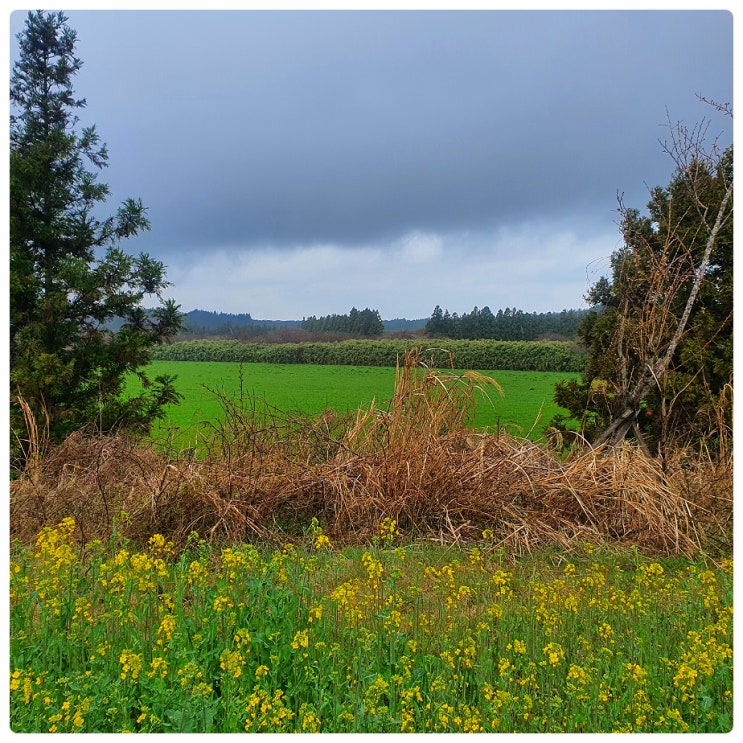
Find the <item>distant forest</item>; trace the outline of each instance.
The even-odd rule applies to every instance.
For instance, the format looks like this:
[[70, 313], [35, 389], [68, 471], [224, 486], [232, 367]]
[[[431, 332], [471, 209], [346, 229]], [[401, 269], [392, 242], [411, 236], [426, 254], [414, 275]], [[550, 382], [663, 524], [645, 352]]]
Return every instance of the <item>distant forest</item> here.
[[195, 338], [213, 336], [228, 337], [242, 339], [250, 339], [265, 335], [273, 331], [295, 328], [299, 329], [301, 325], [301, 320], [259, 320], [252, 318], [251, 313], [226, 313], [198, 309], [187, 312], [185, 316], [184, 326], [181, 332], [181, 337]]
[[179, 338], [223, 337], [241, 340], [261, 340], [275, 342], [304, 340], [304, 336], [361, 337], [378, 337], [384, 333], [414, 333], [434, 337], [457, 339], [531, 340], [574, 339], [579, 324], [589, 310], [563, 310], [559, 312], [528, 313], [516, 308], [505, 308], [493, 313], [488, 306], [460, 315], [436, 306], [430, 318], [382, 320], [377, 309], [352, 310], [348, 313], [306, 317], [301, 320], [255, 320], [250, 313], [224, 313], [197, 309], [186, 313], [184, 328]]
[[398, 318], [383, 321], [377, 310], [364, 309], [360, 311], [353, 308], [350, 313], [343, 315], [334, 314], [320, 317], [312, 316], [298, 320], [268, 320], [254, 319], [250, 313], [228, 313], [200, 310], [186, 312], [184, 326], [180, 338], [225, 337], [247, 340], [260, 338], [300, 340], [298, 333], [345, 335], [357, 337], [374, 337], [386, 332], [409, 332], [422, 331], [428, 320], [427, 318], [410, 319]]
[[325, 332], [338, 333], [347, 333], [355, 336], [372, 337], [382, 335], [385, 329], [382, 319], [378, 311], [367, 308], [360, 311], [353, 307], [348, 315], [340, 315], [334, 314], [318, 318], [314, 316], [303, 319], [301, 328], [311, 333], [321, 333]]
[[514, 308], [499, 309], [495, 314], [486, 306], [481, 309], [474, 307], [471, 312], [460, 315], [456, 313], [450, 314], [448, 310], [442, 311], [441, 306], [437, 306], [424, 328], [427, 336], [457, 339], [485, 339], [523, 341], [530, 341], [542, 339], [571, 339], [575, 337], [578, 326], [589, 310], [564, 310], [560, 312], [530, 313]]
[[270, 327], [300, 327], [301, 321], [295, 320], [259, 320], [253, 319], [250, 313], [242, 313], [234, 314], [196, 309], [186, 313], [186, 327], [194, 329], [216, 330], [231, 327], [251, 325], [258, 325]]

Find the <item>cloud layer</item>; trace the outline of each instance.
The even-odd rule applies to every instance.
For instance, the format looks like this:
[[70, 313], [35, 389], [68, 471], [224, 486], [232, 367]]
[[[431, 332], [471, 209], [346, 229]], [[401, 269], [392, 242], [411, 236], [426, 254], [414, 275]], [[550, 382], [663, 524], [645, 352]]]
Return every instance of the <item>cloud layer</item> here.
[[[437, 303], [459, 312], [478, 306], [517, 306], [531, 312], [581, 306], [589, 264], [609, 255], [616, 245], [617, 193], [639, 208], [645, 207], [648, 186], [667, 184], [672, 165], [659, 146], [669, 119], [693, 123], [712, 113], [696, 96], [732, 101], [732, 15], [724, 11], [70, 11], [69, 24], [79, 33], [78, 53], [84, 63], [75, 91], [89, 100], [82, 123], [95, 123], [111, 154], [111, 167], [101, 176], [112, 188], [112, 204], [133, 195], [148, 204], [153, 230], [124, 247], [148, 251], [169, 265], [174, 297], [186, 308], [249, 312], [255, 317], [285, 319], [347, 311], [352, 305], [379, 308], [383, 316], [426, 317]], [[24, 15], [13, 13], [10, 32], [21, 30]]]

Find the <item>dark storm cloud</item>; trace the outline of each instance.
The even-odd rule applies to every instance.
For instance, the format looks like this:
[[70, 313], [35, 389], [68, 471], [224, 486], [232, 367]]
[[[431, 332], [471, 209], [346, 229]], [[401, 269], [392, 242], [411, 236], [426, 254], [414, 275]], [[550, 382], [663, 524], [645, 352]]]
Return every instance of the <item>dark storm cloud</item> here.
[[657, 145], [667, 106], [673, 119], [704, 115], [694, 95], [725, 96], [731, 91], [731, 22], [725, 12], [306, 11], [69, 12], [85, 65], [78, 87], [89, 100], [89, 114], [111, 149], [113, 185], [124, 181], [147, 201], [161, 240], [180, 246], [329, 241], [357, 244], [413, 229], [456, 230], [588, 208], [613, 209], [617, 190], [642, 189], [642, 179], [659, 178], [669, 169]]
[[[70, 11], [69, 23], [79, 34], [78, 52], [84, 63], [76, 89], [89, 100], [82, 122], [96, 124], [111, 153], [111, 166], [102, 177], [112, 187], [113, 203], [129, 196], [141, 197], [150, 210], [153, 231], [132, 242], [175, 265], [186, 282], [189, 256], [215, 251], [286, 250], [322, 244], [342, 249], [403, 245], [405, 234], [441, 235], [441, 251], [508, 250], [494, 233], [535, 223], [541, 239], [548, 239], [550, 223], [570, 224], [580, 233], [611, 230], [620, 191], [629, 204], [643, 208], [649, 186], [666, 184], [672, 167], [657, 141], [667, 136], [665, 116], [693, 123], [710, 114], [695, 94], [722, 101], [732, 100], [732, 16], [726, 11], [244, 11]], [[20, 31], [25, 13], [11, 18], [11, 31]], [[478, 234], [470, 244], [461, 235]]]

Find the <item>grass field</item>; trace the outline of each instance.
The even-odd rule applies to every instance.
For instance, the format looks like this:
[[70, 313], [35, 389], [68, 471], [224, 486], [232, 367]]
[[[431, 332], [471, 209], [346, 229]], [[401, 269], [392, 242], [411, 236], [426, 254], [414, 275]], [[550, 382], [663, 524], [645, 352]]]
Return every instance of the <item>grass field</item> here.
[[[378, 406], [391, 398], [394, 390], [395, 369], [377, 367], [334, 366], [216, 362], [160, 362], [152, 362], [145, 370], [151, 379], [160, 374], [178, 375], [176, 386], [184, 398], [180, 405], [169, 409], [167, 420], [157, 428], [156, 436], [162, 436], [168, 430], [177, 429], [179, 433], [174, 440], [188, 445], [189, 439], [194, 439], [202, 422], [218, 420], [222, 412], [216, 391], [231, 395], [238, 395], [242, 384], [243, 393], [284, 412], [320, 413], [329, 408], [340, 412], [355, 410], [375, 398]], [[503, 398], [493, 389], [479, 401], [474, 424], [478, 428], [502, 426], [519, 435], [527, 435], [539, 418], [531, 438], [538, 438], [543, 428], [560, 409], [553, 401], [554, 385], [560, 380], [579, 377], [567, 372], [535, 372], [487, 371], [503, 387]]]
[[546, 550], [520, 561], [510, 561], [485, 532], [482, 541], [467, 548], [399, 543], [395, 521], [384, 520], [372, 544], [337, 551], [314, 519], [298, 543], [271, 549], [249, 545], [209, 546], [195, 534], [186, 552], [176, 555], [165, 538], [155, 534], [141, 552], [116, 536], [107, 544], [94, 542], [82, 553], [74, 540], [75, 521], [69, 518], [41, 532], [34, 547], [13, 550], [10, 566], [10, 722], [13, 732], [194, 732], [702, 732], [723, 733], [732, 730], [732, 560], [714, 566], [702, 560], [648, 559], [631, 552], [603, 553], [588, 544], [572, 555]]

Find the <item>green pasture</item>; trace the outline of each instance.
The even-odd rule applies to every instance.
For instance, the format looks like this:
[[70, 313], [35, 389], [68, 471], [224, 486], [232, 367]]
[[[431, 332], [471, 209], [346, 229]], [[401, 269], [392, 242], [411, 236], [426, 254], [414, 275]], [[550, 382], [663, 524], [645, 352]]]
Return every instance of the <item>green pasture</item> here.
[[[376, 367], [216, 362], [155, 361], [144, 370], [151, 379], [160, 374], [177, 375], [176, 388], [185, 397], [180, 405], [169, 408], [167, 417], [156, 429], [157, 438], [174, 433], [175, 441], [186, 446], [194, 444], [199, 430], [206, 424], [217, 422], [222, 414], [219, 395], [239, 396], [241, 391], [247, 402], [254, 400], [281, 411], [317, 414], [329, 408], [343, 413], [367, 405], [374, 399], [378, 407], [382, 407], [391, 399], [394, 390], [395, 370], [387, 367]], [[486, 371], [504, 389], [501, 397], [495, 388], [489, 388], [487, 397], [479, 395], [474, 424], [476, 428], [504, 427], [517, 434], [539, 439], [543, 429], [554, 415], [564, 411], [553, 402], [554, 385], [559, 381], [580, 376], [574, 373], [562, 372]], [[134, 379], [130, 381], [129, 392], [134, 393], [139, 383]]]

